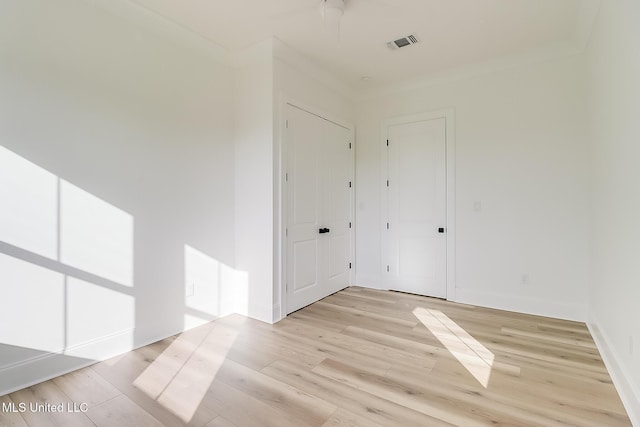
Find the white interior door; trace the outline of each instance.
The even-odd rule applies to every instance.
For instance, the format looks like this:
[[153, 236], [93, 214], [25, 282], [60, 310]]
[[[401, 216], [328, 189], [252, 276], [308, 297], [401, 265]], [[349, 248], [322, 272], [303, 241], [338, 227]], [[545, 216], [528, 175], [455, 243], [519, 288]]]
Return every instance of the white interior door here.
[[287, 314], [320, 298], [322, 291], [319, 270], [321, 253], [319, 248], [320, 200], [320, 178], [319, 174], [322, 134], [322, 122], [316, 117], [294, 107], [288, 106], [287, 116], [288, 124], [286, 139], [288, 159], [287, 166], [287, 229], [286, 233], [287, 247]]
[[286, 295], [287, 313], [297, 310], [349, 285], [351, 280], [352, 224], [352, 184], [353, 158], [350, 140], [352, 134], [350, 130], [293, 106], [287, 104], [286, 150], [287, 154], [286, 177], [287, 197], [286, 253]]
[[322, 171], [322, 193], [323, 197], [321, 218], [324, 227], [331, 230], [320, 237], [324, 240], [323, 251], [324, 255], [322, 273], [326, 285], [323, 297], [346, 287], [350, 283], [351, 263], [351, 214], [353, 186], [352, 181], [352, 175], [353, 159], [351, 155], [350, 143], [351, 131], [328, 121], [324, 121], [324, 139], [322, 149], [324, 156]]
[[434, 119], [388, 126], [388, 180], [387, 184], [388, 220], [386, 233], [387, 263], [386, 267], [389, 287], [396, 290], [442, 298], [446, 297], [446, 118]]

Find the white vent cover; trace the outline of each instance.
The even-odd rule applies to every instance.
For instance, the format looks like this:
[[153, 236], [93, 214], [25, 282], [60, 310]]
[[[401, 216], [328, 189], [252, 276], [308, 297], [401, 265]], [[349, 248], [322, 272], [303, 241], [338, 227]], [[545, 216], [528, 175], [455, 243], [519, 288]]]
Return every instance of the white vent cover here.
[[396, 50], [405, 47], [415, 44], [419, 42], [419, 40], [415, 34], [412, 34], [387, 43], [388, 48], [392, 50]]

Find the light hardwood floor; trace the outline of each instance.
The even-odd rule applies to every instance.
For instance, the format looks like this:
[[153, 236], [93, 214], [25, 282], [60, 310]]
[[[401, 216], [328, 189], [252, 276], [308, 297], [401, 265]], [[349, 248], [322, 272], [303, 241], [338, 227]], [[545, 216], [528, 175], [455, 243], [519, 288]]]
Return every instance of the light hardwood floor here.
[[450, 303], [412, 295], [352, 287], [294, 313], [274, 326], [233, 315], [115, 358], [0, 398], [3, 403], [86, 403], [88, 411], [73, 413], [0, 413], [0, 426], [101, 426], [128, 427], [193, 425], [210, 427], [249, 426], [477, 426], [492, 425], [531, 426], [630, 426], [629, 420], [585, 324]]

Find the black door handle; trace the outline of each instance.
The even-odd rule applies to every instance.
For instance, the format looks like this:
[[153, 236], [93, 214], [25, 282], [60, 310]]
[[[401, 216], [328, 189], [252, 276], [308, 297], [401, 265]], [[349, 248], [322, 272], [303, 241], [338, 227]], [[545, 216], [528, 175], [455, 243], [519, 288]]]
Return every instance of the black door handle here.
[[329, 233], [330, 231], [330, 229], [328, 228], [320, 228], [319, 230], [319, 234]]
[[439, 228], [438, 229], [438, 233], [443, 233], [445, 232], [445, 228], [441, 227]]

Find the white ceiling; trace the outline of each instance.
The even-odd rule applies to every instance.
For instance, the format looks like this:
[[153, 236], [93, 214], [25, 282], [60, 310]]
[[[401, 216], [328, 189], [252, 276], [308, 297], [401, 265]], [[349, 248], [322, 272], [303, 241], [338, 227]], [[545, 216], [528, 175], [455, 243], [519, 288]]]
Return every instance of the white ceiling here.
[[[595, 12], [598, 0], [346, 0], [346, 9], [342, 20], [339, 39], [324, 27], [320, 13], [320, 0], [132, 0], [137, 3], [194, 32], [233, 53], [274, 36], [313, 61], [320, 64], [354, 88], [380, 86], [436, 74], [515, 55], [522, 55], [569, 44], [584, 44], [589, 33], [588, 21]], [[422, 42], [393, 52], [386, 47], [386, 42], [414, 33]], [[361, 76], [371, 76], [370, 83], [362, 83]]]

